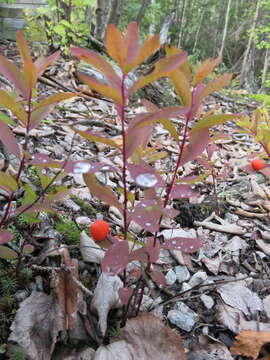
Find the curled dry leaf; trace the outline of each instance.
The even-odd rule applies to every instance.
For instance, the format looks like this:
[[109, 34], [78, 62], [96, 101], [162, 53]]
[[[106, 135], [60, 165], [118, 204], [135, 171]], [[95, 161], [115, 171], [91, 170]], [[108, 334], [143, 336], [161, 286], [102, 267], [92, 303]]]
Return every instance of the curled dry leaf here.
[[270, 342], [270, 332], [246, 330], [240, 332], [238, 336], [236, 338], [236, 342], [230, 350], [233, 355], [242, 355], [250, 357], [252, 357], [252, 359], [257, 359], [258, 356], [263, 345]]
[[129, 320], [128, 320], [126, 325], [122, 330], [120, 336], [121, 340], [113, 343], [106, 347], [102, 346], [97, 351], [94, 360], [131, 360], [135, 359], [146, 360], [153, 359], [158, 360], [162, 360], [166, 359], [171, 360], [186, 360], [186, 358], [180, 335], [169, 328], [158, 318], [151, 314], [144, 313], [137, 317]]
[[123, 283], [119, 277], [115, 275], [112, 276], [102, 273], [99, 278], [94, 294], [91, 305], [91, 308], [95, 310], [98, 314], [99, 320], [99, 324], [102, 335], [105, 335], [107, 328], [107, 317], [110, 309], [117, 308], [121, 306], [121, 302], [119, 296], [119, 289], [123, 287]]
[[105, 253], [97, 243], [83, 231], [82, 231], [80, 235], [80, 251], [82, 255], [84, 261], [97, 263], [100, 264], [105, 254]]
[[21, 303], [20, 307], [11, 326], [11, 333], [8, 340], [17, 344], [22, 347], [30, 360], [38, 360], [36, 359], [50, 360], [56, 343], [59, 331], [64, 331], [60, 307], [55, 296], [45, 294], [45, 293], [33, 291], [31, 295]]

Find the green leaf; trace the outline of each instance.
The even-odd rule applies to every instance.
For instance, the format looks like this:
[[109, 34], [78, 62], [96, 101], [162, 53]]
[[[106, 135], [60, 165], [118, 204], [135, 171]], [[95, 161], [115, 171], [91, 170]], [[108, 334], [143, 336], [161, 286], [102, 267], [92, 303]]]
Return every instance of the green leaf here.
[[0, 258], [3, 259], [14, 259], [18, 258], [18, 254], [13, 250], [6, 246], [0, 245]]
[[17, 184], [13, 177], [4, 172], [0, 171], [0, 187], [4, 188], [12, 192], [15, 192], [17, 189]]
[[2, 90], [0, 90], [0, 107], [6, 108], [12, 111], [12, 112], [25, 126], [27, 123], [27, 115], [22, 105], [14, 100], [11, 96], [4, 91]]
[[94, 142], [98, 142], [117, 148], [119, 148], [119, 145], [115, 142], [112, 140], [102, 136], [100, 134], [96, 133], [92, 133], [84, 131], [79, 130], [73, 127], [71, 127], [71, 129], [86, 139]]
[[189, 134], [194, 133], [202, 129], [209, 128], [216, 125], [219, 125], [227, 121], [232, 120], [239, 117], [239, 115], [235, 114], [220, 114], [216, 115], [213, 115], [207, 116], [198, 121], [193, 127]]

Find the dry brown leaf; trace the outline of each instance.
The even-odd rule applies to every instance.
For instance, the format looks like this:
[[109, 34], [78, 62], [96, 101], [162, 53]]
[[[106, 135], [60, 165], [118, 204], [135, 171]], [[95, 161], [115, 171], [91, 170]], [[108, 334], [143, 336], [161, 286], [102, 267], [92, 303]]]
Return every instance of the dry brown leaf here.
[[249, 330], [245, 330], [240, 332], [238, 336], [236, 338], [236, 343], [232, 346], [230, 350], [233, 355], [242, 355], [251, 357], [256, 360], [258, 356], [263, 345], [269, 342], [270, 342], [270, 332], [260, 332]]
[[115, 275], [109, 275], [102, 273], [99, 278], [94, 294], [91, 304], [91, 308], [95, 310], [98, 314], [99, 318], [99, 324], [102, 335], [105, 335], [107, 328], [107, 317], [110, 309], [117, 308], [121, 306], [120, 298], [118, 293], [119, 289], [123, 287], [123, 283], [119, 277]]
[[101, 346], [97, 351], [94, 360], [132, 360], [136, 359], [143, 360], [148, 360], [152, 359], [159, 360], [186, 360], [186, 358], [180, 335], [169, 328], [158, 318], [148, 313], [144, 313], [135, 318], [128, 320], [126, 325], [122, 330], [120, 335], [121, 340], [113, 343], [107, 346]]
[[59, 332], [64, 330], [62, 320], [60, 313], [61, 313], [59, 305], [55, 296], [45, 294], [45, 293], [33, 291], [29, 297], [21, 303], [20, 307], [11, 326], [11, 333], [8, 340], [16, 343], [23, 348], [28, 357], [29, 360], [35, 360], [40, 359], [47, 360], [51, 360], [51, 355], [54, 349], [57, 338]]
[[270, 256], [270, 245], [269, 241], [267, 242], [261, 239], [255, 239], [257, 245], [259, 249], [263, 251], [266, 255]]
[[189, 353], [188, 358], [188, 360], [233, 360], [233, 359], [228, 349], [225, 345], [216, 343], [212, 344], [208, 344], [205, 346], [201, 346], [197, 349]]

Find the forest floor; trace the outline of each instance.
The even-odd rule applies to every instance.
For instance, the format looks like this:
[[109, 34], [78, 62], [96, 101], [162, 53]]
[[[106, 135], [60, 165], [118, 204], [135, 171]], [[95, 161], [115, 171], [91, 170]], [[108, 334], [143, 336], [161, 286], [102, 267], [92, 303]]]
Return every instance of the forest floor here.
[[[270, 225], [269, 221], [270, 189], [268, 178], [260, 172], [246, 172], [245, 168], [255, 154], [263, 150], [233, 122], [227, 122], [220, 130], [224, 136], [217, 141], [212, 156], [217, 174], [216, 185], [218, 204], [215, 199], [213, 178], [210, 174], [196, 183], [195, 188], [201, 195], [197, 198], [174, 202], [174, 208], [181, 211], [172, 223], [163, 224], [161, 234], [165, 237], [202, 237], [203, 247], [196, 254], [184, 254], [178, 251], [163, 250], [155, 266], [164, 273], [167, 284], [160, 287], [150, 280], [144, 292], [141, 310], [146, 311], [152, 308], [151, 313], [164, 320], [167, 325], [181, 335], [188, 360], [208, 360], [253, 359], [240, 355], [232, 355], [230, 350], [238, 333], [243, 330], [265, 331], [270, 333]], [[19, 265], [14, 261], [0, 260], [0, 359], [15, 358], [19, 353], [19, 348], [11, 347], [7, 356], [8, 339], [23, 345], [30, 338], [27, 351], [33, 356], [38, 349], [45, 359], [94, 359], [95, 350], [102, 341], [97, 326], [97, 321], [89, 306], [91, 297], [82, 286], [85, 308], [80, 315], [84, 329], [78, 329], [67, 344], [63, 336], [59, 339], [57, 327], [59, 313], [50, 296], [52, 279], [55, 275], [50, 269], [59, 265], [57, 249], [60, 244], [66, 244], [70, 257], [79, 259], [79, 280], [89, 291], [94, 291], [100, 271], [97, 265], [83, 260], [88, 257], [80, 252], [80, 232], [101, 216], [110, 223], [113, 235], [119, 231], [121, 223], [116, 209], [101, 204], [90, 194], [81, 174], [67, 175], [60, 180], [61, 184], [72, 188], [71, 196], [60, 201], [55, 205], [56, 213], [51, 215], [41, 214], [42, 222], [29, 226], [23, 216], [8, 225], [15, 235], [15, 243], [24, 240], [34, 246], [34, 252], [23, 259]], [[81, 130], [92, 129], [107, 133], [115, 140], [120, 138], [120, 128], [116, 120], [116, 112], [112, 103], [91, 94], [62, 102], [30, 136], [30, 153], [41, 153], [60, 161], [68, 157], [73, 160], [96, 159], [118, 165], [122, 159], [105, 145], [97, 145], [78, 136], [74, 137], [70, 126], [74, 125]], [[61, 59], [55, 66], [51, 66], [38, 84], [39, 97], [65, 90], [74, 91], [73, 61]], [[250, 113], [257, 105], [245, 98], [236, 100], [221, 96], [209, 98], [204, 111], [214, 108], [236, 113], [244, 111]], [[168, 132], [160, 125], [156, 125], [153, 142], [158, 142], [161, 151], [167, 151], [174, 160], [176, 151]], [[113, 343], [119, 334], [120, 322], [119, 312], [116, 308], [109, 313], [105, 343]], [[182, 176], [203, 175], [206, 171], [199, 160], [183, 166]], [[13, 43], [0, 43], [0, 53], [15, 61], [20, 58]], [[100, 181], [113, 189], [117, 188], [119, 179], [100, 173], [98, 177]], [[30, 183], [39, 182], [34, 167], [26, 174]], [[25, 136], [19, 126], [13, 129], [19, 142], [23, 142]], [[40, 321], [45, 322], [42, 338], [34, 331]], [[261, 352], [261, 359], [270, 359], [270, 352], [266, 345]], [[141, 228], [135, 225], [130, 228], [135, 237], [141, 237]], [[127, 117], [141, 111], [141, 107], [130, 107]], [[118, 348], [108, 359], [122, 359]], [[171, 167], [170, 160], [161, 163], [165, 172]], [[109, 287], [101, 290], [104, 298], [111, 291]], [[174, 357], [168, 344], [168, 359], [179, 359]], [[10, 166], [16, 168], [16, 160], [10, 158]], [[1, 83], [1, 88], [12, 90], [7, 84]], [[152, 346], [161, 346], [152, 339]], [[59, 285], [55, 292], [64, 291]], [[5, 204], [5, 200], [1, 199], [1, 209]], [[150, 354], [148, 358], [160, 359]]]

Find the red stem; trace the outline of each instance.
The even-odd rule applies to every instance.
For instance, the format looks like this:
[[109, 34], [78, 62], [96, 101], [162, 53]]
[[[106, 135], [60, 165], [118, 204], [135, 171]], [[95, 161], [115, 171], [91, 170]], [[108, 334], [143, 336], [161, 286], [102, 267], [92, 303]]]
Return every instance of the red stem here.
[[120, 115], [122, 139], [122, 156], [123, 160], [122, 175], [122, 179], [124, 191], [124, 207], [123, 211], [124, 225], [124, 238], [126, 241], [127, 237], [128, 227], [127, 216], [127, 212], [128, 194], [126, 174], [127, 170], [126, 168], [127, 164], [126, 147], [126, 141], [125, 120], [125, 108], [127, 100], [127, 97], [125, 89], [125, 82], [126, 74], [122, 73], [121, 87], [121, 91], [122, 103], [120, 106]]
[[[25, 141], [23, 145], [23, 152], [19, 167], [18, 172], [16, 176], [16, 181], [18, 184], [25, 162], [25, 156], [27, 151], [29, 138], [29, 131], [31, 116], [32, 111], [31, 107], [32, 99], [32, 89], [30, 89], [28, 98], [27, 121], [26, 130]], [[12, 203], [15, 192], [16, 191], [14, 191], [10, 193], [7, 205], [3, 216], [0, 222], [0, 227], [2, 226], [8, 217], [10, 208]]]
[[[184, 149], [186, 141], [187, 141], [188, 130], [188, 126], [191, 119], [192, 113], [192, 103], [189, 111], [186, 115], [186, 119], [184, 129], [182, 140], [180, 144], [179, 145], [179, 153], [176, 165], [173, 174], [172, 178], [167, 188], [166, 194], [163, 206], [164, 210], [165, 209], [169, 201], [171, 192], [175, 181], [178, 170], [179, 167], [181, 162]], [[154, 240], [153, 247], [157, 246], [156, 245], [157, 239], [157, 231], [154, 236]], [[158, 223], [160, 227], [163, 216], [161, 216]]]

